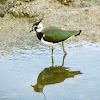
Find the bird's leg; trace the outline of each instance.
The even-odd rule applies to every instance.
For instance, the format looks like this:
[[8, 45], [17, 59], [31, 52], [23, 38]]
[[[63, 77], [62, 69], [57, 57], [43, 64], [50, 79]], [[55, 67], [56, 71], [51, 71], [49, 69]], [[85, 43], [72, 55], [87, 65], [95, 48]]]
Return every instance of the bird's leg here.
[[52, 47], [52, 56], [51, 54], [52, 60], [52, 67], [54, 65], [53, 56], [53, 45]]
[[53, 55], [53, 45], [52, 47], [52, 57]]
[[66, 55], [67, 53], [64, 48], [64, 43], [62, 42], [63, 51]]
[[52, 68], [54, 66], [54, 62], [53, 57], [52, 55]]
[[64, 66], [64, 62], [66, 55], [67, 54], [64, 54], [63, 59], [62, 66]]

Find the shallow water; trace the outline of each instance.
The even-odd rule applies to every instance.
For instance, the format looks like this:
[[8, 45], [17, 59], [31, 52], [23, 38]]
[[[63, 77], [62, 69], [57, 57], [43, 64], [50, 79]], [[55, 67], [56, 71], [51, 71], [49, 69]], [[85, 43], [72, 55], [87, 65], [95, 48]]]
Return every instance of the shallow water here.
[[[66, 57], [63, 54], [61, 47], [59, 45], [54, 51], [54, 55], [52, 60], [51, 54], [51, 50], [47, 47], [43, 47], [45, 46], [31, 48], [27, 47], [27, 49], [19, 49], [13, 54], [5, 56], [1, 56], [0, 61], [0, 100], [4, 99], [11, 100], [62, 100], [100, 100], [100, 46], [97, 47], [97, 46], [85, 44], [83, 46], [79, 46], [77, 44], [73, 45], [69, 45], [69, 49], [67, 45], [65, 45], [65, 49], [66, 49], [68, 53]], [[54, 64], [52, 64], [52, 61], [54, 61]]]

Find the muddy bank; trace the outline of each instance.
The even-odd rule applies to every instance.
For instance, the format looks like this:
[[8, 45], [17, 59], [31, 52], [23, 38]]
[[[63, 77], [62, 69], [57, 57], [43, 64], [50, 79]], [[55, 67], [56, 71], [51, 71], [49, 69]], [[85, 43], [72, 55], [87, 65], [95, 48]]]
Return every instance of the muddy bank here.
[[59, 2], [63, 4], [68, 6], [79, 7], [89, 7], [93, 5], [99, 5], [100, 3], [100, 1], [98, 0], [58, 0]]
[[46, 9], [48, 9], [53, 7], [55, 9], [61, 9], [65, 7], [76, 8], [81, 8], [95, 6], [100, 5], [100, 1], [98, 0], [86, 0], [88, 1], [84, 0], [0, 0], [0, 15], [2, 18], [5, 14], [9, 13], [16, 17], [33, 17], [42, 13], [44, 13], [42, 12]]
[[[32, 47], [40, 42], [37, 40], [35, 32], [31, 33], [28, 32], [30, 31], [33, 23], [41, 18], [43, 14], [45, 14], [44, 18], [42, 22], [44, 26], [45, 27], [50, 26], [54, 26], [58, 27], [63, 28], [66, 30], [82, 30], [82, 32], [80, 36], [76, 37], [71, 37], [70, 39], [66, 40], [66, 43], [80, 42], [85, 41], [95, 43], [100, 42], [100, 5], [95, 5], [88, 7], [82, 7], [84, 8], [77, 7], [79, 8], [69, 7], [65, 6], [58, 2], [43, 2], [36, 0], [38, 1], [25, 2], [17, 1], [17, 5], [9, 10], [9, 14], [8, 12], [4, 17], [0, 17], [0, 52], [4, 52], [4, 50], [9, 51], [15, 47], [22, 48], [20, 47], [32, 46]], [[23, 13], [17, 13], [17, 14], [12, 11], [19, 12], [19, 11], [21, 12], [21, 8]], [[23, 7], [26, 8], [23, 11]], [[14, 14], [17, 16], [15, 18]], [[22, 7], [21, 5], [25, 5]], [[20, 17], [20, 18], [17, 17], [21, 16]], [[30, 8], [32, 9], [27, 9]], [[20, 2], [21, 4], [20, 6]], [[19, 3], [19, 6], [18, 4]]]

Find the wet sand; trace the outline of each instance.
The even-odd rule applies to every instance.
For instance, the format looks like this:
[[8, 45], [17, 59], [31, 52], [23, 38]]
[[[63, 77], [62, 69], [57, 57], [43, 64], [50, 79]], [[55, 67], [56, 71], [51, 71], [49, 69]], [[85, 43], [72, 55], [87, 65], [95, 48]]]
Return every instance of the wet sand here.
[[[20, 2], [22, 3], [21, 5], [19, 1], [14, 8], [12, 7], [9, 11], [4, 17], [0, 17], [0, 52], [5, 52], [5, 50], [12, 51], [11, 48], [17, 47], [21, 48], [20, 47], [30, 46], [34, 46], [34, 44], [39, 43], [41, 43], [37, 40], [35, 32], [29, 33], [29, 32], [31, 29], [33, 23], [41, 19], [42, 15], [45, 14], [44, 18], [42, 22], [44, 27], [53, 26], [62, 28], [66, 30], [82, 30], [82, 32], [80, 36], [76, 37], [71, 37], [70, 39], [66, 40], [66, 43], [72, 43], [86, 41], [92, 43], [100, 43], [100, 5], [94, 5], [87, 7], [68, 7], [56, 2], [51, 2], [51, 3], [38, 1], [34, 1], [36, 2], [28, 2], [30, 3], [24, 2]], [[24, 11], [29, 12], [27, 11], [30, 9], [29, 13], [30, 12], [29, 14], [33, 14], [34, 15], [33, 17], [23, 16], [19, 18], [17, 16], [17, 18], [12, 15], [12, 13], [17, 13], [18, 10], [19, 14], [21, 10]], [[25, 8], [29, 6], [29, 9], [28, 9]], [[34, 6], [34, 7], [32, 6], [33, 4]], [[38, 6], [40, 7], [37, 7]], [[13, 12], [14, 11], [16, 12]]]

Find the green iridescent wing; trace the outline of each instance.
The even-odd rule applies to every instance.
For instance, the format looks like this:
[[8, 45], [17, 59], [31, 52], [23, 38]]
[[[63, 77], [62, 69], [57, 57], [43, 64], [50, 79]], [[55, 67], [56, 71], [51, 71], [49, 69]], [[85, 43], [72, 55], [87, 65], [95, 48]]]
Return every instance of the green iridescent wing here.
[[70, 37], [74, 35], [77, 35], [81, 32], [79, 31], [66, 31], [59, 28], [53, 27], [48, 27], [50, 28], [46, 28], [41, 32], [46, 35], [43, 36], [43, 38], [44, 40], [50, 42], [57, 43], [65, 40]]

